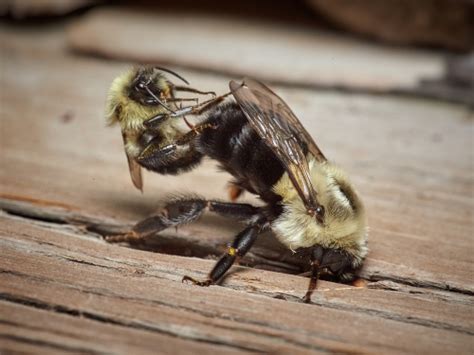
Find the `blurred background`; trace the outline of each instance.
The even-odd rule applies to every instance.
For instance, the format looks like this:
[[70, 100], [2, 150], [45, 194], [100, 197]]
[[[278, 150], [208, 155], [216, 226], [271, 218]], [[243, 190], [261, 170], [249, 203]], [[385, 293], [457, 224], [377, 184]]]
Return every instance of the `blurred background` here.
[[229, 75], [252, 75], [269, 81], [321, 88], [390, 93], [401, 92], [473, 104], [474, 59], [470, 52], [474, 47], [474, 3], [470, 0], [387, 0], [355, 0], [247, 1], [226, 2], [211, 0], [195, 2], [190, 0], [166, 1], [35, 0], [5, 0], [0, 5], [0, 14], [10, 25], [42, 27], [60, 23], [67, 33], [64, 45], [69, 50], [80, 54], [132, 62], [155, 62]]

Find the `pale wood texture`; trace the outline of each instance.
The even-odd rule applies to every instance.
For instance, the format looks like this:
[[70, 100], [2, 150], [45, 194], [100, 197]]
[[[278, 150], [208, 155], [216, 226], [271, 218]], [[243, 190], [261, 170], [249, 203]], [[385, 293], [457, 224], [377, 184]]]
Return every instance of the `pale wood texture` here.
[[[1, 207], [5, 211], [0, 220], [0, 346], [13, 351], [90, 352], [194, 353], [202, 351], [244, 352], [251, 351], [298, 353], [314, 352], [427, 353], [470, 353], [473, 349], [473, 178], [473, 112], [464, 106], [414, 98], [299, 89], [283, 85], [274, 87], [292, 107], [328, 157], [348, 169], [367, 206], [370, 226], [370, 253], [361, 275], [367, 287], [321, 282], [310, 306], [299, 302], [309, 279], [294, 274], [299, 272], [291, 255], [268, 233], [242, 262], [252, 268], [236, 267], [221, 285], [203, 289], [180, 283], [183, 275], [205, 276], [216, 258], [240, 227], [211, 215], [194, 224], [132, 246], [139, 250], [103, 243], [102, 236], [129, 228], [131, 224], [153, 212], [168, 194], [178, 191], [198, 193], [207, 197], [226, 198], [227, 174], [218, 172], [210, 161], [193, 172], [175, 178], [146, 173], [144, 195], [133, 188], [129, 178], [118, 128], [106, 128], [102, 110], [109, 82], [128, 65], [81, 56], [66, 51], [66, 37], [62, 26], [34, 29], [1, 26], [2, 63], [1, 89]], [[179, 69], [196, 87], [224, 92], [231, 77]], [[418, 75], [412, 72], [405, 80], [409, 82]]]
[[224, 16], [219, 17], [190, 12], [169, 13], [154, 9], [126, 11], [108, 8], [92, 12], [70, 28], [69, 37], [71, 47], [76, 50], [112, 58], [119, 58], [129, 60], [166, 62], [196, 68], [240, 75], [244, 74], [269, 80], [303, 85], [328, 86], [343, 88], [362, 88], [373, 91], [407, 90], [414, 89], [421, 78], [434, 78], [443, 75], [443, 56], [427, 51], [385, 47], [319, 30], [308, 25], [269, 23], [260, 18]]
[[[32, 224], [16, 218], [2, 217], [0, 244], [4, 254], [0, 261], [3, 322], [15, 325], [15, 329], [7, 327], [7, 339], [22, 336], [64, 350], [61, 346], [91, 351], [124, 350], [124, 346], [137, 350], [171, 352], [178, 346], [185, 351], [196, 351], [205, 345], [207, 350], [232, 350], [298, 353], [310, 350], [325, 352], [440, 352], [464, 352], [468, 350], [472, 332], [472, 301], [466, 296], [454, 302], [430, 295], [412, 295], [408, 292], [361, 289], [322, 282], [314, 302], [322, 307], [293, 302], [292, 296], [302, 294], [306, 286], [306, 279], [266, 271], [246, 269], [229, 277], [225, 287], [198, 288], [180, 283], [181, 275], [192, 270], [205, 270], [212, 266], [210, 261], [141, 252], [112, 246], [74, 230], [58, 226]], [[443, 309], [433, 316], [433, 303], [443, 304]], [[33, 319], [25, 319], [24, 313], [31, 315]], [[51, 318], [40, 314], [50, 312]], [[277, 298], [287, 295], [287, 301]], [[111, 347], [108, 343], [119, 338]], [[377, 329], [384, 329], [374, 336]], [[77, 327], [85, 327], [80, 333]], [[41, 322], [44, 316], [49, 321]]]

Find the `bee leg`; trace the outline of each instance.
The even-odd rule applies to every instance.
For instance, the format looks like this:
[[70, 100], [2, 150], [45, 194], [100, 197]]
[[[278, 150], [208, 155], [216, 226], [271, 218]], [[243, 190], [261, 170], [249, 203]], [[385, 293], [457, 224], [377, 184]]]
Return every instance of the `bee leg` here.
[[324, 253], [324, 249], [320, 246], [316, 246], [311, 252], [311, 258], [310, 262], [311, 266], [311, 275], [310, 280], [307, 291], [302, 300], [306, 303], [310, 303], [312, 294], [316, 288], [317, 284], [320, 274], [320, 267], [323, 257]]
[[158, 214], [145, 219], [139, 222], [133, 227], [131, 231], [123, 235], [121, 235], [106, 237], [106, 240], [110, 242], [117, 242], [135, 240], [148, 237], [170, 227], [174, 227], [195, 221], [202, 215], [207, 205], [207, 201], [202, 199], [193, 199], [189, 199], [172, 201], [166, 204], [165, 206]]
[[201, 161], [202, 155], [194, 147], [193, 140], [205, 130], [214, 128], [216, 127], [208, 123], [204, 123], [193, 127], [192, 130], [181, 137], [175, 140], [172, 144], [164, 145], [161, 137], [157, 137], [148, 142], [136, 160], [140, 165], [147, 169], [163, 174], [176, 174], [182, 171], [186, 171], [191, 169]]
[[167, 114], [158, 114], [148, 119], [143, 123], [146, 128], [151, 129], [156, 129], [164, 122], [169, 118], [169, 115]]
[[223, 95], [215, 97], [196, 106], [190, 113], [192, 115], [200, 115], [216, 106], [223, 101], [224, 101], [225, 98], [231, 94], [231, 92], [230, 92]]
[[128, 232], [123, 234], [113, 235], [106, 236], [105, 239], [108, 242], [114, 243], [127, 242], [133, 242], [139, 240], [141, 237], [133, 231]]
[[205, 95], [209, 95], [216, 96], [216, 93], [212, 91], [206, 92], [201, 91], [197, 89], [191, 87], [181, 86], [174, 86], [173, 88], [178, 91], [196, 93], [196, 94]]
[[311, 303], [311, 296], [314, 291], [315, 290], [317, 285], [317, 281], [318, 281], [320, 276], [320, 272], [319, 267], [315, 266], [312, 265], [311, 275], [309, 284], [308, 289], [305, 295], [302, 299], [305, 303]]
[[311, 296], [317, 285], [317, 282], [321, 274], [337, 275], [338, 276], [347, 271], [350, 267], [352, 263], [352, 258], [348, 254], [332, 249], [325, 249], [320, 246], [315, 246], [311, 252], [311, 277], [307, 292], [303, 298], [303, 302], [310, 303], [311, 301]]
[[243, 221], [248, 220], [257, 217], [260, 209], [249, 204], [228, 202], [224, 202], [211, 200], [207, 202], [209, 210], [210, 211], [225, 217], [228, 217]]
[[216, 106], [224, 100], [228, 96], [232, 93], [230, 92], [226, 93], [226, 94], [210, 99], [199, 104], [194, 106], [188, 106], [180, 109], [171, 114], [170, 113], [170, 117], [181, 117], [184, 115], [200, 115], [212, 108]]
[[232, 217], [241, 220], [248, 220], [255, 216], [259, 210], [258, 208], [248, 204], [243, 204], [229, 203], [199, 198], [185, 198], [175, 200], [168, 202], [158, 214], [145, 219], [137, 223], [130, 232], [120, 235], [106, 237], [106, 241], [115, 242], [131, 241], [150, 236], [170, 227], [175, 227], [192, 222], [200, 218], [206, 209], [210, 211], [226, 217]]
[[166, 102], [177, 102], [181, 103], [187, 101], [192, 101], [196, 103], [197, 104], [199, 100], [198, 98], [178, 98], [174, 97], [166, 100], [168, 101]]
[[[161, 139], [157, 139], [150, 142], [136, 159], [137, 162], [143, 167], [149, 170], [162, 174], [178, 174], [178, 173], [190, 170], [200, 162], [202, 158], [202, 154], [198, 152], [187, 142], [183, 142], [183, 144], [171, 144], [163, 146]], [[188, 137], [190, 142], [192, 137]]]
[[243, 257], [248, 251], [264, 228], [264, 224], [260, 221], [249, 226], [237, 235], [225, 254], [217, 262], [209, 274], [207, 279], [202, 281], [198, 280], [186, 275], [183, 277], [182, 282], [188, 281], [199, 286], [208, 286], [217, 282], [231, 267], [237, 258]]

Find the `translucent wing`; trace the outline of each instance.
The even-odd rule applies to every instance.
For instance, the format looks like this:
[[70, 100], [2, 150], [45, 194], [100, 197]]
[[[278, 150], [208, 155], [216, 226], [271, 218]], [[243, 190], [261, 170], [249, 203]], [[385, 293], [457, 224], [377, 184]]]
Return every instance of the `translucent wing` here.
[[317, 201], [316, 192], [311, 182], [308, 163], [300, 142], [306, 145], [309, 153], [319, 161], [327, 161], [311, 137], [291, 110], [282, 99], [261, 82], [246, 78], [242, 85], [231, 80], [230, 85], [233, 95], [248, 119], [253, 128], [272, 150], [284, 166], [294, 186], [310, 213], [316, 213], [318, 217], [322, 217], [322, 208]]
[[[140, 190], [143, 191], [143, 182], [141, 170], [141, 166], [137, 163], [133, 157], [128, 154], [126, 150], [125, 151], [127, 158], [131, 179], [135, 187]], [[124, 144], [125, 147], [127, 143], [127, 138], [125, 134], [122, 134]]]

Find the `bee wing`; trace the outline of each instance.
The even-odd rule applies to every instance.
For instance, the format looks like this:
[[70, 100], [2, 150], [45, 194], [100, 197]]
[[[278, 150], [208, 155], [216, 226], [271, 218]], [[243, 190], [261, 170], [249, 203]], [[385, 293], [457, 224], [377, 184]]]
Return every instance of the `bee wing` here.
[[[143, 181], [142, 176], [141, 167], [132, 156], [129, 155], [126, 150], [125, 151], [127, 158], [131, 179], [133, 183], [136, 188], [143, 192]], [[127, 138], [125, 134], [122, 134], [123, 138], [124, 146], [126, 146], [127, 142]]]
[[251, 125], [259, 135], [272, 150], [284, 166], [293, 184], [307, 209], [314, 211], [319, 205], [316, 199], [316, 192], [311, 182], [308, 163], [300, 142], [304, 143], [307, 147], [309, 152], [319, 161], [327, 161], [311, 137], [291, 110], [282, 99], [262, 83], [245, 77], [243, 84], [239, 84], [233, 81], [230, 82], [230, 88], [236, 100], [248, 119]]

